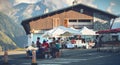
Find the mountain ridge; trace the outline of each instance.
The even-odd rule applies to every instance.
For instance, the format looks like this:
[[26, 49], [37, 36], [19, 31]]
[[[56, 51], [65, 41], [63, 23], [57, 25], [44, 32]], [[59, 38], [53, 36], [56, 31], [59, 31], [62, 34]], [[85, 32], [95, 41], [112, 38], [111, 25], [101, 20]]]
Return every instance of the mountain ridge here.
[[[43, 4], [40, 2], [34, 4], [22, 3], [21, 3], [17, 5], [16, 5], [12, 7], [16, 10], [15, 11], [10, 13], [15, 15], [13, 16], [18, 18], [15, 20], [20, 23], [22, 22], [22, 20], [33, 17], [40, 15], [42, 15], [47, 7]], [[11, 16], [11, 15], [10, 14], [10, 16]]]
[[0, 46], [3, 47], [5, 46], [3, 45], [7, 46], [10, 50], [11, 48], [24, 47], [22, 46], [28, 42], [26, 42], [27, 38], [26, 40], [27, 37], [25, 36], [25, 32], [20, 24], [19, 24], [15, 22], [13, 21], [15, 20], [13, 20], [8, 16], [1, 12], [0, 13]]

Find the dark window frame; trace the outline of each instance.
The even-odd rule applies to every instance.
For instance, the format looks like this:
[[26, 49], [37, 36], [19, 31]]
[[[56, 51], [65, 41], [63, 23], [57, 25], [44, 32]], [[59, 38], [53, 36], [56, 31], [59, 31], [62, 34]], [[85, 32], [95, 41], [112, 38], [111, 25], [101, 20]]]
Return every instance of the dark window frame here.
[[75, 19], [70, 19], [69, 22], [77, 22], [77, 20]]
[[91, 22], [91, 20], [78, 20], [78, 22]]

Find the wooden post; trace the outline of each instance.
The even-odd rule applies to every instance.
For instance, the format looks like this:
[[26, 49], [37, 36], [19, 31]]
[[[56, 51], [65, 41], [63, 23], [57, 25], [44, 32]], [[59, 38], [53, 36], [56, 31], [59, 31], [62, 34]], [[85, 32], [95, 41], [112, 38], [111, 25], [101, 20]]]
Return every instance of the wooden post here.
[[9, 65], [8, 60], [8, 51], [6, 49], [4, 52], [4, 65]]
[[34, 50], [32, 50], [32, 61], [31, 65], [37, 65], [36, 58], [36, 51]]

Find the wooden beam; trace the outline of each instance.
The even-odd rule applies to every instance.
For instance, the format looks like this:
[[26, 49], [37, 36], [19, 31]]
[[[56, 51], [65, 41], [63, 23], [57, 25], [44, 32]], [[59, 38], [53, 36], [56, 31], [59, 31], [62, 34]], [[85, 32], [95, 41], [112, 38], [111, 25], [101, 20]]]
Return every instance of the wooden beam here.
[[113, 18], [112, 23], [110, 26], [110, 29], [112, 29], [112, 27], [116, 18]]

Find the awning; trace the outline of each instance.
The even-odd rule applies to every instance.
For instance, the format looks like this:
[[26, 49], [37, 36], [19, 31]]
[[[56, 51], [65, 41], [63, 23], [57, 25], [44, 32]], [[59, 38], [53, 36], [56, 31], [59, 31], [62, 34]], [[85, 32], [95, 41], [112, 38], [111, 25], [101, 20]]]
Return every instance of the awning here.
[[80, 35], [97, 35], [95, 30], [94, 32], [93, 30], [88, 28], [84, 26], [80, 31]]
[[117, 29], [110, 29], [97, 31], [96, 33], [100, 34], [104, 34], [115, 33], [119, 33], [120, 32], [120, 28], [115, 28]]

